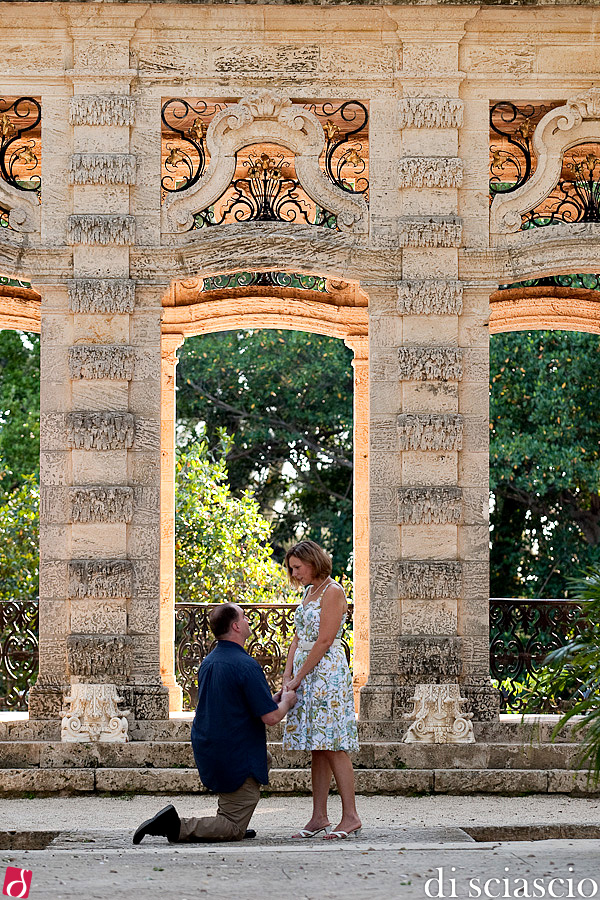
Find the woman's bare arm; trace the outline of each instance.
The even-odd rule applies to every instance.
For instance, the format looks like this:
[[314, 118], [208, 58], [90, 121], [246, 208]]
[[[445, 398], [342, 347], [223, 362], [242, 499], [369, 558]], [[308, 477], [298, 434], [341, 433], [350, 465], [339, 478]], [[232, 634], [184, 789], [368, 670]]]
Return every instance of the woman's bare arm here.
[[320, 624], [318, 637], [303, 664], [287, 686], [293, 689], [297, 689], [304, 677], [314, 669], [329, 649], [335, 640], [344, 614], [347, 608], [347, 603], [343, 589], [338, 584], [331, 584], [327, 589], [321, 600]]

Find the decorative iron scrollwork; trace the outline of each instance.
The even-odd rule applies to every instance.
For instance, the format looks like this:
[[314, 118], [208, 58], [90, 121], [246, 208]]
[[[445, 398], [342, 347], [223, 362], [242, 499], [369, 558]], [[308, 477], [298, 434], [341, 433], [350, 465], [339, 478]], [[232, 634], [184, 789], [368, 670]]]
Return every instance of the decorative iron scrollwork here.
[[326, 277], [274, 271], [265, 272], [241, 272], [216, 275], [203, 279], [202, 292], [258, 286], [289, 288], [327, 293]]
[[[39, 161], [36, 151], [36, 140], [32, 137], [22, 137], [33, 132], [41, 122], [41, 105], [36, 99], [29, 97], [22, 97], [15, 100], [0, 100], [0, 177], [9, 184], [21, 191], [41, 191], [41, 177], [39, 173]], [[6, 216], [6, 227], [9, 220]]]
[[509, 284], [503, 284], [499, 286], [499, 290], [506, 290], [522, 288], [542, 286], [549, 287], [566, 287], [574, 289], [593, 290], [600, 291], [600, 274], [560, 274], [522, 281]]
[[293, 164], [281, 154], [276, 158], [264, 151], [259, 155], [250, 153], [241, 165], [248, 171], [246, 177], [236, 178], [214, 205], [195, 214], [195, 228], [211, 227], [226, 222], [270, 221], [290, 223], [299, 222], [333, 229], [337, 228], [337, 218], [334, 214], [311, 203], [294, 174]]
[[491, 132], [500, 138], [501, 142], [490, 142], [490, 177], [489, 186], [491, 200], [497, 194], [505, 194], [513, 192], [523, 185], [530, 177], [534, 169], [534, 161], [532, 155], [532, 139], [536, 126], [544, 115], [557, 106], [562, 105], [564, 101], [556, 101], [545, 105], [527, 104], [517, 105], [508, 101], [502, 101], [491, 105], [489, 119]]
[[192, 187], [204, 173], [208, 161], [205, 142], [207, 126], [216, 113], [228, 104], [222, 103], [212, 103], [200, 100], [195, 106], [183, 99], [174, 98], [166, 101], [161, 108], [161, 120], [176, 140], [167, 141], [166, 148], [170, 152], [164, 161], [166, 173], [161, 180], [161, 187], [165, 192], [176, 193]]
[[350, 100], [337, 106], [331, 102], [308, 104], [304, 107], [314, 113], [322, 122], [326, 138], [324, 162], [325, 173], [336, 186], [347, 193], [367, 195], [369, 188], [369, 180], [364, 174], [366, 167], [365, 151], [362, 142], [352, 139], [361, 133], [366, 135], [369, 118], [367, 107], [359, 100]]
[[549, 196], [537, 207], [522, 216], [522, 229], [526, 230], [533, 227], [543, 227], [560, 223], [592, 222], [600, 223], [600, 157], [594, 150], [600, 154], [600, 146], [591, 150], [589, 145], [585, 145], [582, 152], [582, 148], [574, 147], [564, 156], [561, 177], [557, 185]]
[[37, 677], [38, 665], [38, 600], [0, 601], [0, 710], [27, 710], [27, 698], [29, 689]]

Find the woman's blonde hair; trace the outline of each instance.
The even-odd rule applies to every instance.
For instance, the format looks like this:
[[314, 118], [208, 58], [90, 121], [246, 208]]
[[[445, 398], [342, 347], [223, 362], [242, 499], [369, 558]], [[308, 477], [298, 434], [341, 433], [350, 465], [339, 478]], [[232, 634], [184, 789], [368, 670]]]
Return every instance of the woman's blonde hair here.
[[323, 579], [332, 574], [332, 562], [331, 558], [322, 547], [312, 540], [305, 540], [296, 544], [287, 551], [285, 558], [284, 563], [290, 583], [295, 587], [301, 586], [300, 582], [293, 577], [289, 560], [294, 557], [311, 566], [315, 580]]

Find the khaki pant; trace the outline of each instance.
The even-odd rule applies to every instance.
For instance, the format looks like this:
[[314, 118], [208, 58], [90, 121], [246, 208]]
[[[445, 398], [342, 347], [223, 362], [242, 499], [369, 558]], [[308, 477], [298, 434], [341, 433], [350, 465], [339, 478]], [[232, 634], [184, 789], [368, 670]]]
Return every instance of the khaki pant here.
[[260, 798], [260, 785], [253, 777], [249, 777], [238, 790], [230, 793], [219, 793], [217, 815], [212, 817], [181, 819], [179, 842], [208, 841], [234, 841], [243, 839], [248, 825]]

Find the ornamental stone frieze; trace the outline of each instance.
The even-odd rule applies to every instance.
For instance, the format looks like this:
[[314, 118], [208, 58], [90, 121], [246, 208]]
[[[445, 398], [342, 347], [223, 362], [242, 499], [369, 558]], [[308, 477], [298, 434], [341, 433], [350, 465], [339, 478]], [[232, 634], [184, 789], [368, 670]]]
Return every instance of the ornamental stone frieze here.
[[129, 314], [133, 312], [135, 307], [135, 282], [129, 279], [119, 278], [80, 278], [68, 280], [68, 286], [70, 310], [75, 313], [116, 313]]
[[77, 345], [69, 348], [68, 359], [70, 374], [72, 379], [106, 379], [131, 381], [134, 375], [135, 357], [135, 349], [128, 345]]
[[467, 701], [460, 696], [460, 688], [458, 684], [417, 684], [412, 698], [413, 708], [409, 717], [414, 720], [403, 740], [409, 743], [414, 742], [432, 744], [463, 743], [474, 743], [475, 739], [471, 720], [474, 714], [464, 712], [461, 708]]
[[399, 160], [399, 188], [418, 187], [461, 187], [463, 178], [463, 163], [461, 159], [456, 157], [407, 157]]
[[135, 217], [130, 215], [102, 214], [73, 214], [68, 217], [68, 234], [70, 243], [86, 245], [129, 245], [135, 243], [136, 222]]
[[85, 678], [97, 681], [106, 678], [109, 682], [118, 679], [126, 679], [131, 673], [133, 665], [133, 639], [128, 635], [76, 634], [71, 633], [67, 639], [67, 657], [69, 674], [77, 678]]
[[130, 522], [133, 516], [133, 488], [124, 486], [112, 487], [97, 486], [99, 487], [76, 487], [69, 489], [70, 521], [74, 523], [88, 523], [92, 522], [111, 523], [125, 523]]
[[400, 414], [397, 418], [397, 424], [399, 439], [399, 450], [410, 450], [457, 451], [462, 449], [463, 433], [463, 417], [459, 414], [444, 413], [440, 414], [432, 413], [417, 413], [413, 414]]
[[399, 232], [400, 246], [407, 248], [443, 247], [455, 248], [460, 247], [462, 236], [462, 220], [458, 218], [426, 217], [402, 217], [399, 221]]
[[136, 183], [136, 158], [133, 154], [99, 153], [74, 153], [71, 158], [70, 169], [70, 183], [79, 185], [88, 184], [117, 184], [132, 185]]
[[68, 444], [72, 449], [95, 450], [109, 450], [130, 449], [133, 445], [135, 433], [135, 421], [133, 415], [129, 413], [93, 412], [78, 411], [69, 413], [66, 417], [66, 431]]
[[399, 106], [399, 125], [400, 129], [413, 128], [462, 128], [464, 104], [462, 100], [449, 98], [412, 98], [401, 99]]
[[423, 561], [415, 560], [402, 560], [398, 567], [398, 596], [410, 599], [456, 599], [461, 595], [462, 585], [462, 565], [459, 561], [453, 560], [440, 561], [434, 560]]
[[127, 95], [111, 94], [102, 96], [76, 96], [71, 99], [70, 108], [70, 125], [85, 125], [102, 126], [106, 125], [121, 126], [130, 126], [134, 124], [136, 109], [135, 99]]
[[68, 567], [68, 593], [70, 599], [81, 598], [128, 598], [132, 596], [133, 590], [133, 565], [130, 560], [108, 559], [106, 560], [70, 560]]
[[424, 347], [401, 347], [398, 351], [399, 376], [400, 380], [433, 381], [461, 381], [463, 373], [463, 350], [459, 348], [422, 346]]
[[402, 525], [413, 524], [460, 524], [462, 517], [462, 489], [458, 487], [443, 487], [411, 487], [398, 489], [398, 523]]
[[398, 297], [397, 312], [402, 315], [458, 315], [462, 312], [463, 292], [463, 285], [459, 281], [436, 279], [422, 279], [401, 281], [398, 287]]
[[62, 711], [61, 740], [67, 742], [128, 742], [128, 721], [123, 711], [119, 711], [118, 704], [123, 701], [115, 684], [85, 684], [77, 683], [71, 685], [65, 701], [70, 707]]
[[460, 637], [451, 636], [413, 635], [411, 636], [401, 636], [399, 640], [399, 652], [398, 671], [409, 677], [439, 676], [443, 677], [456, 676], [460, 675], [462, 667], [461, 660], [462, 641]]

